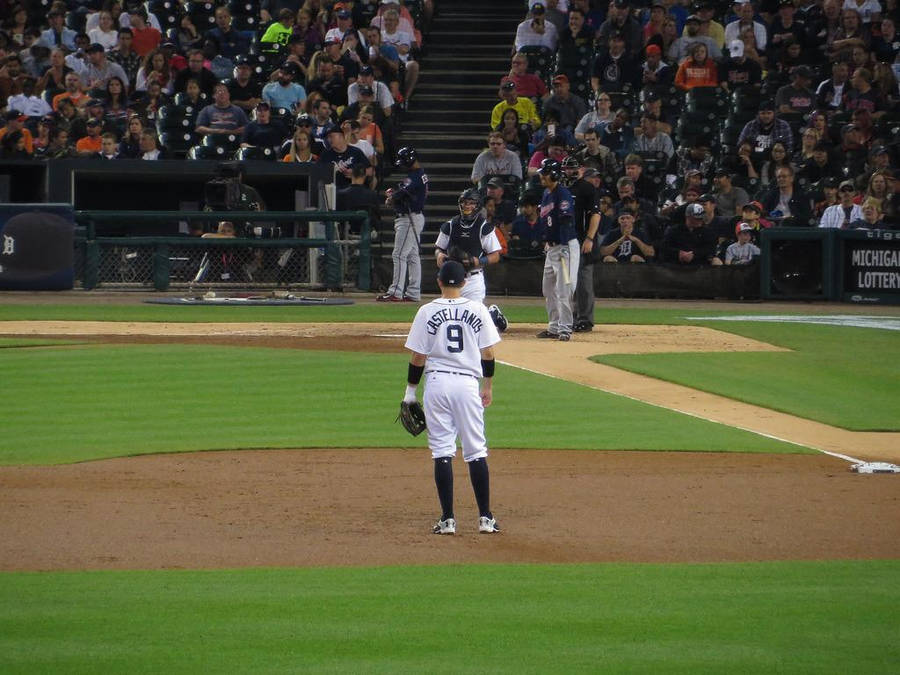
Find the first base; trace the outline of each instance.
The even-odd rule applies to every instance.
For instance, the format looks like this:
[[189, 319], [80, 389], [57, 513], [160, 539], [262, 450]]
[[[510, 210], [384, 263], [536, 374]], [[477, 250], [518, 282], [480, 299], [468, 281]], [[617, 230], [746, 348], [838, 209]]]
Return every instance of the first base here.
[[851, 471], [863, 474], [886, 473], [900, 473], [900, 466], [885, 462], [861, 462], [851, 466]]

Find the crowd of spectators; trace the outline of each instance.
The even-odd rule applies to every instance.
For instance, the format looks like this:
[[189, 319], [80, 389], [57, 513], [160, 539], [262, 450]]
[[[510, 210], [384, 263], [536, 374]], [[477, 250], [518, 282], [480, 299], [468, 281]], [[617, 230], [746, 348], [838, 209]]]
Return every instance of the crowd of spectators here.
[[576, 216], [599, 211], [602, 217], [593, 259], [607, 263], [661, 261], [677, 264], [743, 264], [755, 259], [760, 230], [772, 226], [900, 229], [900, 187], [896, 181], [900, 133], [900, 41], [895, 26], [900, 14], [896, 0], [707, 0], [527, 0], [511, 49], [510, 71], [499, 80], [498, 102], [491, 112], [487, 148], [475, 160], [470, 180], [485, 190], [490, 183], [514, 209], [487, 204], [513, 255], [539, 255], [540, 223], [536, 210], [542, 189], [536, 173], [547, 156], [561, 162], [576, 202]]
[[52, 3], [0, 2], [0, 107], [5, 122], [0, 131], [0, 159], [117, 158], [267, 159], [295, 162], [331, 161], [336, 164], [339, 187], [349, 185], [353, 167], [364, 165], [368, 186], [374, 188], [393, 150], [393, 142], [418, 78], [417, 58], [433, 9], [432, 0], [213, 0], [200, 3], [182, 0], [58, 0]]

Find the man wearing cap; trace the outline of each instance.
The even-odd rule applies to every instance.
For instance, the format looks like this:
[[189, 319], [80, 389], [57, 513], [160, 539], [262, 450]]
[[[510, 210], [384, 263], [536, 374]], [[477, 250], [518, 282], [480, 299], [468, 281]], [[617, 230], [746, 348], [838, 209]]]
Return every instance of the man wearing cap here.
[[478, 186], [482, 178], [487, 175], [513, 175], [521, 180], [523, 176], [521, 162], [518, 154], [507, 149], [502, 136], [499, 132], [491, 132], [488, 137], [488, 149], [483, 151], [477, 156], [472, 168], [471, 177], [472, 183]]
[[581, 176], [569, 187], [574, 199], [574, 221], [580, 249], [580, 255], [574, 300], [573, 315], [573, 332], [590, 332], [594, 325], [594, 307], [595, 303], [593, 273], [593, 267], [598, 255], [597, 246], [599, 242], [597, 238], [601, 221], [600, 195], [599, 191], [600, 179], [599, 173], [595, 168], [583, 169]]
[[374, 99], [386, 117], [390, 117], [393, 110], [394, 100], [389, 88], [384, 82], [375, 79], [374, 72], [372, 66], [365, 64], [359, 68], [358, 79], [349, 85], [347, 91], [348, 106], [351, 106], [358, 101], [359, 95], [359, 88], [364, 85], [371, 87], [374, 93]]
[[686, 21], [684, 30], [681, 36], [673, 42], [669, 49], [668, 56], [671, 63], [680, 63], [689, 55], [691, 47], [698, 42], [706, 45], [709, 57], [716, 61], [720, 60], [722, 56], [721, 50], [714, 40], [708, 36], [702, 34], [700, 30], [701, 23], [699, 18], [695, 15], [689, 15]]
[[55, 47], [62, 47], [69, 51], [75, 51], [76, 48], [75, 41], [76, 32], [70, 29], [65, 26], [65, 12], [60, 9], [52, 9], [47, 16], [48, 28], [40, 34], [37, 44], [51, 49]]
[[600, 133], [600, 143], [609, 148], [621, 161], [630, 152], [633, 145], [634, 137], [633, 129], [630, 125], [630, 116], [628, 110], [624, 108], [620, 108], [616, 112], [612, 121], [604, 127]]
[[196, 120], [194, 131], [198, 134], [232, 134], [240, 136], [248, 122], [246, 115], [242, 109], [231, 103], [228, 88], [224, 83], [218, 83], [214, 89], [213, 103], [204, 107], [200, 112]]
[[642, 84], [646, 87], [665, 87], [673, 83], [675, 73], [674, 69], [666, 63], [662, 61], [662, 51], [659, 45], [653, 44], [648, 44], [645, 50], [646, 57], [641, 69]]
[[328, 142], [330, 147], [321, 154], [318, 163], [328, 165], [332, 165], [335, 169], [335, 183], [337, 190], [351, 185], [352, 171], [355, 166], [362, 166], [368, 170], [371, 166], [362, 151], [349, 145], [340, 126], [333, 126], [328, 131]]
[[546, 10], [544, 4], [538, 2], [531, 7], [530, 15], [518, 25], [514, 43], [514, 50], [518, 51], [524, 46], [542, 46], [552, 51], [556, 50], [558, 39], [557, 27], [552, 23], [546, 20]]
[[636, 19], [632, 16], [630, 3], [626, 0], [613, 0], [609, 5], [607, 18], [598, 30], [596, 44], [602, 57], [606, 51], [605, 46], [612, 48], [610, 41], [613, 35], [617, 34], [621, 36], [624, 44], [624, 49], [631, 60], [636, 59], [643, 44], [643, 32], [641, 26]]
[[746, 222], [739, 222], [735, 228], [735, 234], [737, 241], [728, 246], [725, 253], [725, 265], [744, 265], [752, 263], [754, 259], [761, 254], [761, 249], [752, 242], [752, 237], [754, 233], [754, 229], [752, 225]]
[[779, 111], [783, 113], [796, 113], [807, 114], [815, 108], [816, 98], [814, 91], [810, 87], [812, 80], [812, 72], [808, 66], [798, 65], [791, 68], [791, 84], [780, 87], [777, 91], [775, 101]]
[[641, 124], [635, 131], [636, 136], [631, 150], [636, 153], [664, 153], [667, 162], [674, 156], [675, 152], [673, 143], [669, 135], [658, 130], [659, 120], [653, 113], [645, 112], [641, 115]]
[[853, 202], [857, 193], [853, 182], [848, 179], [839, 183], [838, 192], [839, 203], [826, 208], [819, 223], [820, 228], [850, 229], [851, 222], [863, 218], [861, 206]]
[[671, 225], [665, 230], [663, 248], [663, 261], [681, 265], [709, 265], [716, 251], [716, 235], [703, 224], [704, 208], [700, 203], [691, 203], [685, 210], [685, 220], [683, 224]]
[[756, 61], [749, 59], [745, 56], [744, 44], [742, 40], [737, 39], [730, 42], [728, 46], [727, 55], [719, 65], [719, 78], [720, 84], [725, 90], [730, 92], [743, 87], [759, 87], [762, 80], [762, 69]]
[[270, 106], [266, 101], [260, 101], [255, 108], [254, 119], [246, 124], [241, 137], [241, 147], [259, 147], [273, 149], [279, 148], [289, 133], [280, 121], [273, 121]]
[[754, 10], [751, 0], [736, 0], [733, 6], [734, 11], [738, 18], [725, 26], [725, 43], [730, 45], [732, 41], [739, 39], [741, 30], [746, 26], [752, 26], [756, 42], [756, 46], [760, 53], [763, 53], [766, 47], [768, 39], [766, 29], [764, 25], [754, 20]]
[[625, 35], [620, 31], [611, 31], [609, 35], [608, 49], [600, 53], [594, 60], [591, 77], [591, 87], [594, 92], [603, 91], [621, 91], [625, 89], [626, 85], [637, 88], [641, 77], [641, 71], [636, 60], [626, 49]]
[[333, 37], [325, 38], [324, 47], [325, 54], [331, 59], [334, 64], [335, 74], [339, 76], [348, 85], [356, 81], [359, 71], [359, 62], [353, 51], [348, 48], [344, 50], [342, 41], [338, 41]]
[[817, 107], [825, 110], [834, 111], [841, 109], [843, 101], [843, 95], [849, 88], [848, 80], [849, 78], [849, 65], [844, 61], [835, 61], [832, 65], [831, 71], [832, 76], [818, 84], [816, 91], [816, 103]]
[[515, 82], [510, 80], [502, 84], [499, 92], [502, 100], [494, 106], [491, 115], [491, 128], [496, 130], [502, 119], [503, 112], [509, 108], [515, 109], [519, 116], [520, 124], [529, 124], [533, 132], [541, 126], [541, 120], [537, 113], [535, 105], [528, 97], [518, 95]]
[[495, 205], [494, 222], [500, 227], [505, 229], [509, 227], [516, 214], [516, 202], [505, 198], [506, 182], [499, 176], [494, 176], [487, 183], [485, 187], [486, 200], [492, 200]]
[[770, 58], [777, 55], [777, 50], [790, 38], [801, 44], [806, 44], [805, 25], [795, 19], [795, 7], [794, 0], [779, 0], [777, 16], [772, 21], [768, 29], [767, 41]]
[[265, 32], [259, 41], [267, 46], [269, 51], [277, 51], [279, 46], [287, 45], [290, 38], [296, 17], [294, 11], [286, 7], [279, 10], [276, 21], [269, 25]]
[[89, 118], [86, 122], [87, 135], [77, 141], [75, 147], [80, 156], [85, 157], [89, 157], [102, 151], [102, 140], [101, 136], [103, 129], [101, 121], [95, 118]]
[[[352, 12], [346, 8], [342, 8], [335, 13], [336, 21], [336, 26], [328, 30], [324, 38], [324, 43], [334, 42], [345, 47], [356, 54], [361, 61], [368, 61], [368, 46], [362, 34], [353, 27]], [[414, 36], [410, 35], [411, 41], [414, 41]], [[350, 38], [349, 42], [345, 42]]]
[[784, 144], [787, 154], [791, 154], [793, 146], [793, 133], [788, 123], [776, 117], [774, 101], [766, 100], [760, 104], [756, 118], [748, 122], [742, 130], [737, 142], [737, 147], [746, 142], [750, 143], [755, 153], [766, 153], [776, 141]]
[[121, 65], [109, 61], [104, 47], [98, 43], [93, 43], [86, 49], [87, 59], [87, 65], [82, 76], [88, 87], [94, 89], [105, 89], [110, 78], [118, 77], [127, 88], [128, 84], [128, 77]]
[[0, 129], [0, 141], [7, 133], [11, 134], [17, 132], [23, 135], [25, 142], [25, 148], [29, 155], [34, 153], [33, 137], [30, 131], [23, 125], [27, 118], [16, 110], [8, 110], [5, 114], [6, 126]]
[[259, 82], [255, 77], [248, 58], [244, 55], [238, 55], [235, 60], [235, 77], [227, 82], [231, 102], [248, 113], [253, 111], [262, 99], [262, 88]]
[[298, 71], [297, 67], [291, 63], [284, 63], [279, 69], [275, 80], [265, 85], [262, 90], [262, 99], [268, 103], [274, 108], [283, 108], [294, 111], [304, 103], [307, 97], [306, 88], [294, 81]]
[[741, 187], [733, 185], [732, 178], [730, 172], [721, 168], [715, 171], [713, 179], [715, 188], [713, 193], [719, 215], [724, 218], [728, 219], [736, 217], [738, 209], [750, 200], [746, 191]]
[[216, 8], [214, 15], [215, 27], [207, 31], [204, 35], [204, 40], [212, 40], [217, 44], [219, 53], [224, 57], [233, 61], [237, 57], [248, 53], [251, 41], [250, 34], [233, 28], [231, 11], [223, 5]]
[[709, 36], [721, 50], [725, 43], [725, 31], [724, 26], [714, 19], [715, 7], [711, 0], [699, 0], [693, 7], [695, 15], [700, 19], [701, 25], [701, 33]]
[[717, 239], [718, 250], [722, 252], [722, 256], [714, 258], [710, 262], [715, 265], [721, 264], [724, 257], [724, 249], [727, 244], [733, 237], [732, 225], [731, 221], [717, 214], [717, 204], [715, 196], [710, 193], [704, 193], [698, 197], [697, 201], [704, 209], [703, 222], [704, 226], [711, 230]]
[[579, 121], [588, 111], [587, 103], [579, 96], [571, 92], [569, 78], [564, 74], [558, 74], [552, 78], [552, 95], [544, 100], [543, 107], [545, 115], [555, 112], [557, 121], [563, 129], [572, 132]]

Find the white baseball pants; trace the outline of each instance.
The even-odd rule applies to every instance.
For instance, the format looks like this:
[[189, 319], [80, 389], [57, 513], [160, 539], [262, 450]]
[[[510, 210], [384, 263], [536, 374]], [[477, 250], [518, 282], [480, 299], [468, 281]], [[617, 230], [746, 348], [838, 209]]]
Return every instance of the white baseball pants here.
[[409, 216], [403, 215], [396, 218], [394, 223], [395, 235], [394, 246], [392, 254], [393, 268], [393, 278], [388, 294], [398, 297], [406, 296], [418, 301], [421, 296], [421, 266], [419, 248], [420, 237], [424, 227], [425, 221], [423, 213], [414, 213]]
[[463, 460], [467, 462], [488, 456], [484, 429], [484, 411], [479, 392], [479, 380], [473, 376], [434, 371], [428, 371], [425, 375], [425, 386], [423, 399], [429, 446], [433, 458], [452, 457], [456, 455], [456, 441], [459, 437], [463, 452]]
[[482, 302], [486, 296], [486, 289], [484, 271], [470, 272], [466, 277], [466, 282], [461, 291], [461, 296], [465, 298], [473, 300], [477, 302]]

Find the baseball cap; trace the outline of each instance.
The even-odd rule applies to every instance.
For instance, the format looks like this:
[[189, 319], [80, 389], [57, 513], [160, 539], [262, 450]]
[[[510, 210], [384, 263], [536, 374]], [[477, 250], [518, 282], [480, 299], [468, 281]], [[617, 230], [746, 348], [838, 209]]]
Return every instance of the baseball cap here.
[[340, 19], [348, 19], [352, 16], [351, 12], [345, 9], [341, 10], [337, 12], [337, 17]]
[[851, 190], [855, 191], [855, 186], [853, 182], [849, 180], [843, 180], [845, 181], [841, 181], [839, 185], [839, 189], [842, 189], [847, 188]]
[[516, 86], [515, 82], [511, 80], [508, 80], [501, 85], [501, 89], [506, 90], [511, 90], [516, 88]]
[[710, 193], [704, 193], [697, 199], [698, 203], [702, 203], [711, 202], [716, 203], [716, 197]]
[[716, 169], [713, 175], [715, 177], [723, 177], [730, 176], [731, 174], [728, 170], [723, 167], [719, 167], [721, 168]]
[[373, 95], [373, 88], [369, 85], [365, 84], [361, 84], [358, 89], [358, 93], [361, 95]]
[[15, 110], [10, 109], [5, 115], [5, 119], [9, 121], [14, 120], [25, 121], [28, 117]]
[[620, 8], [627, 8], [629, 5], [627, 0], [614, 0], [614, 3], [615, 7]]
[[250, 61], [248, 56], [243, 54], [235, 56], [234, 62], [236, 66], [240, 66], [245, 65], [250, 66]]
[[104, 102], [102, 100], [98, 99], [91, 99], [86, 103], [87, 107], [100, 107], [104, 106]]
[[798, 65], [793, 68], [790, 73], [792, 77], [801, 77], [809, 79], [813, 77], [811, 69], [807, 66], [803, 65]]
[[565, 83], [569, 83], [569, 78], [564, 74], [558, 74], [552, 78], [552, 84]]
[[625, 37], [623, 32], [619, 30], [612, 30], [609, 34], [608, 39], [612, 40], [613, 39], [621, 40], [625, 41]]
[[364, 65], [359, 68], [359, 74], [362, 75], [373, 75], [374, 73], [373, 68], [369, 65]]
[[335, 44], [341, 44], [341, 40], [340, 40], [333, 36], [329, 37], [326, 37], [323, 41], [323, 46], [327, 46]]
[[314, 126], [314, 122], [312, 118], [309, 114], [304, 113], [300, 115], [296, 118], [296, 126]]
[[334, 133], [338, 133], [343, 134], [343, 130], [338, 126], [332, 126], [332, 127], [328, 129], [327, 135], [330, 135]]
[[689, 169], [685, 172], [685, 176], [697, 175], [701, 175], [702, 177], [702, 173], [699, 169], [693, 168], [695, 169]]
[[92, 43], [85, 49], [85, 53], [105, 52], [105, 49], [101, 44], [97, 43]]
[[463, 283], [466, 275], [465, 269], [461, 263], [454, 260], [447, 260], [441, 267], [439, 271], [438, 278], [441, 283], [448, 286], [458, 286]]
[[487, 182], [487, 186], [496, 188], [505, 189], [505, 183], [502, 178], [497, 177], [493, 177]]
[[752, 201], [743, 205], [742, 210], [750, 209], [755, 211], [760, 215], [763, 211], [762, 204], [758, 201]]
[[649, 44], [645, 50], [646, 54], [661, 54], [662, 52], [661, 48], [655, 44]]
[[89, 118], [86, 122], [86, 126], [99, 126], [103, 123], [101, 121], [95, 118]]
[[160, 48], [170, 48], [174, 49], [176, 48], [176, 44], [170, 40], [163, 40], [160, 45]]
[[539, 2], [532, 5], [531, 10], [532, 14], [545, 14], [545, 8], [542, 3]]
[[793, 7], [795, 6], [793, 0], [779, 0], [781, 1], [777, 4], [779, 8], [787, 6]]
[[889, 154], [889, 153], [886, 147], [882, 145], [874, 146], [870, 152], [870, 156], [874, 157], [883, 154]]
[[749, 223], [745, 222], [739, 222], [735, 228], [735, 234], [738, 235], [742, 232], [747, 231], [752, 232], [754, 229]]
[[776, 107], [773, 100], [765, 100], [760, 103], [758, 107], [758, 111], [775, 111]]
[[599, 177], [600, 173], [597, 169], [592, 167], [588, 167], [583, 171], [582, 178], [588, 178]]
[[742, 40], [736, 39], [730, 42], [728, 47], [730, 55], [733, 57], [742, 57], [744, 54], [744, 44]]
[[255, 105], [256, 109], [263, 109], [270, 110], [271, 108], [270, 104], [266, 101], [262, 101], [258, 102], [256, 106]]
[[699, 203], [692, 203], [687, 206], [685, 213], [686, 216], [698, 219], [702, 219], [705, 212], [703, 206]]
[[696, 15], [695, 14], [691, 14], [686, 18], [685, 23], [690, 23], [692, 22], [700, 24], [701, 22], [700, 18]]

